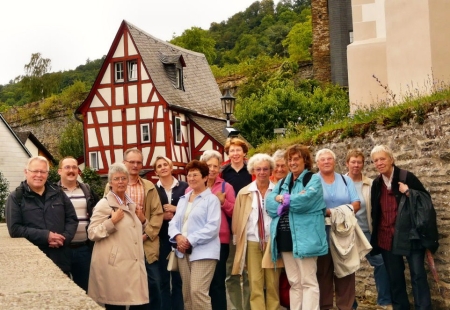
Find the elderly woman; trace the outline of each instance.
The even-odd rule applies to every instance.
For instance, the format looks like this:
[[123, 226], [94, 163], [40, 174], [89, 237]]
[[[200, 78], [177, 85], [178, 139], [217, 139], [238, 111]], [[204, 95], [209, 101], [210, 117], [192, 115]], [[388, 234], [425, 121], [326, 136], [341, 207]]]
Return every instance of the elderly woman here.
[[276, 152], [272, 155], [272, 157], [275, 163], [275, 167], [270, 178], [270, 181], [275, 184], [280, 180], [286, 177], [289, 171], [288, 168], [285, 157], [285, 152], [287, 151], [279, 149], [281, 150], [274, 151]]
[[200, 160], [206, 162], [209, 169], [209, 173], [207, 183], [208, 188], [219, 198], [221, 205], [221, 219], [219, 235], [220, 243], [220, 258], [216, 266], [209, 292], [213, 310], [227, 310], [227, 303], [225, 282], [226, 276], [226, 262], [229, 254], [230, 228], [227, 218], [231, 218], [235, 202], [235, 195], [233, 187], [219, 176], [220, 166], [222, 162], [222, 155], [218, 152], [214, 150], [206, 150], [203, 154]]
[[401, 169], [395, 166], [393, 152], [387, 145], [376, 145], [371, 152], [371, 159], [380, 175], [373, 181], [371, 190], [372, 222], [373, 231], [371, 236], [372, 254], [381, 253], [388, 275], [391, 291], [392, 304], [395, 309], [411, 309], [406, 288], [404, 256], [408, 262], [411, 278], [411, 283], [415, 309], [432, 309], [430, 291], [427, 279], [427, 275], [424, 266], [425, 248], [421, 245], [420, 240], [410, 240], [410, 231], [412, 227], [410, 215], [408, 213], [411, 208], [410, 200], [406, 199], [404, 207], [400, 209], [399, 204], [402, 196], [416, 195], [421, 193], [429, 197], [430, 195], [416, 176], [407, 170], [405, 180], [401, 180]]
[[[265, 204], [267, 195], [272, 191], [274, 184], [270, 182], [269, 178], [274, 167], [274, 161], [268, 154], [256, 154], [249, 159], [248, 166], [248, 171], [256, 176], [256, 180], [240, 190], [237, 196], [233, 214], [232, 227], [233, 237], [236, 243], [236, 253], [232, 270], [232, 274], [242, 274], [245, 265], [247, 266], [248, 272], [250, 291], [250, 309], [259, 309], [278, 310], [280, 305], [279, 298], [279, 273], [280, 269], [268, 268], [263, 269], [262, 262], [265, 249], [270, 236], [270, 228], [271, 218], [268, 216]], [[263, 292], [265, 287], [266, 293]]]
[[187, 183], [176, 179], [172, 174], [173, 170], [173, 163], [169, 158], [162, 156], [157, 156], [153, 166], [155, 173], [159, 178], [156, 186], [164, 212], [164, 219], [159, 234], [160, 240], [159, 268], [161, 284], [162, 309], [169, 310], [184, 310], [182, 290], [182, 283], [179, 271], [167, 271], [168, 260], [166, 259], [172, 248], [168, 233], [169, 222], [174, 216], [176, 212], [179, 199], [185, 192], [188, 187]]
[[319, 176], [310, 172], [313, 162], [309, 149], [305, 146], [293, 145], [286, 150], [286, 161], [289, 166], [290, 172], [284, 181], [277, 184], [274, 189], [267, 197], [267, 206], [268, 214], [272, 217], [271, 232], [272, 261], [276, 261], [281, 253], [288, 279], [291, 285], [289, 297], [291, 309], [304, 309], [319, 310], [319, 286], [316, 275], [317, 267], [317, 257], [328, 253], [324, 219], [326, 206], [324, 201], [321, 180]]
[[[235, 195], [244, 187], [252, 182], [252, 177], [247, 168], [247, 163], [246, 156], [248, 152], [248, 146], [246, 142], [238, 138], [234, 137], [227, 140], [224, 149], [229, 158], [229, 160], [223, 163], [221, 169], [221, 176], [224, 180], [232, 185], [235, 193]], [[247, 272], [248, 271], [244, 270], [242, 276], [238, 275], [232, 275], [231, 272], [236, 250], [236, 246], [230, 241], [230, 251], [226, 266], [227, 266], [227, 271], [226, 285], [232, 307], [238, 310], [246, 310], [250, 308], [250, 296]], [[230, 224], [231, 226], [231, 219], [229, 219]]]
[[209, 173], [208, 164], [194, 159], [186, 165], [187, 179], [189, 185], [192, 190], [180, 198], [177, 207], [177, 211], [169, 224], [169, 231], [170, 241], [176, 244], [176, 254], [183, 285], [183, 297], [186, 310], [211, 309], [211, 301], [208, 293], [217, 262], [220, 257], [220, 244], [219, 233], [221, 217], [220, 201], [206, 185]]
[[[355, 214], [360, 208], [360, 200], [353, 182], [351, 178], [335, 172], [336, 156], [334, 152], [326, 148], [318, 151], [316, 155], [316, 163], [319, 169], [319, 174], [323, 189], [323, 195], [326, 206], [326, 216], [330, 217], [332, 209], [345, 204], [351, 204]], [[338, 309], [347, 310], [351, 310], [355, 297], [355, 274], [354, 272], [346, 276], [339, 278], [334, 274], [334, 261], [329, 250], [328, 254], [319, 257], [317, 264], [317, 275], [320, 291], [320, 309], [333, 309], [333, 296], [336, 295], [336, 305]], [[327, 234], [329, 234], [329, 225], [327, 225]]]
[[127, 168], [121, 162], [111, 165], [108, 174], [108, 179], [111, 189], [104, 199], [100, 200], [95, 207], [88, 230], [88, 238], [95, 242], [93, 250], [88, 289], [88, 295], [97, 302], [105, 304], [106, 309], [126, 309], [127, 304], [132, 309], [147, 309], [149, 300], [146, 269], [142, 239], [143, 229], [142, 223], [136, 214], [136, 207], [126, 193], [129, 176]]

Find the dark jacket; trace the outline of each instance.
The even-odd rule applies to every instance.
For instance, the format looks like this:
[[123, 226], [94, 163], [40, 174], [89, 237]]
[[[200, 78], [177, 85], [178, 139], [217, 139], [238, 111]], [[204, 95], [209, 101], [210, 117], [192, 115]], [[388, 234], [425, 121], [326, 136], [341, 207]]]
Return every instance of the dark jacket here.
[[[392, 246], [392, 253], [398, 255], [409, 255], [411, 249], [421, 249], [422, 247], [419, 240], [410, 240], [410, 231], [412, 227], [410, 212], [411, 208], [409, 199], [406, 199], [404, 206], [398, 209], [395, 224], [394, 236]], [[381, 219], [381, 207], [380, 203], [381, 193], [381, 188], [383, 181], [381, 174], [373, 181], [371, 190], [372, 218], [372, 223], [373, 231], [371, 237], [371, 244], [373, 248], [371, 255], [380, 254], [380, 249], [378, 246], [378, 230]], [[405, 183], [411, 190], [415, 190], [423, 192], [429, 196], [428, 192], [419, 180], [413, 173], [408, 171], [406, 175], [406, 179]], [[397, 209], [400, 205], [400, 200], [402, 195], [399, 191], [400, 169], [396, 166], [394, 166], [394, 175], [391, 183], [392, 191], [395, 196], [397, 204]]]
[[[11, 192], [7, 200], [6, 209], [7, 226], [11, 237], [15, 238], [20, 237], [24, 237], [37, 246], [62, 270], [66, 272], [70, 271], [71, 262], [71, 258], [69, 245], [75, 234], [78, 225], [78, 221], [76, 213], [72, 203], [65, 193], [58, 187], [47, 182], [45, 185], [44, 199], [44, 203], [39, 195], [33, 192], [24, 180], [16, 191]], [[59, 233], [65, 237], [64, 246], [57, 248], [50, 248], [48, 242], [49, 231]], [[23, 196], [20, 202], [18, 196]]]
[[[172, 191], [172, 195], [170, 204], [176, 206], [177, 206], [180, 197], [184, 195], [187, 188], [188, 188], [188, 184], [187, 183], [182, 181], [178, 181], [178, 185], [173, 188]], [[169, 238], [168, 231], [169, 221], [164, 220], [161, 227], [159, 234], [159, 235], [161, 239], [161, 243], [165, 242], [169, 243]], [[158, 192], [160, 198], [161, 204], [162, 205], [167, 204], [169, 203], [167, 195], [165, 191], [164, 187], [156, 185], [155, 186]]]

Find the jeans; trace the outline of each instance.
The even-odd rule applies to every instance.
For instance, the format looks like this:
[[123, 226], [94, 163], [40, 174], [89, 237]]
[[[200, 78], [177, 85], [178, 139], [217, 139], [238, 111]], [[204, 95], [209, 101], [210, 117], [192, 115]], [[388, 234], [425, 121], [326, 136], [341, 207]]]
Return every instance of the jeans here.
[[[382, 250], [381, 254], [384, 260], [390, 283], [391, 291], [392, 303], [394, 310], [410, 310], [410, 305], [406, 289], [405, 272], [405, 265], [402, 255], [395, 255], [390, 251]], [[427, 275], [424, 267], [425, 249], [420, 250], [411, 250], [409, 255], [406, 257], [409, 266], [411, 282], [414, 300], [414, 308], [417, 310], [427, 310], [431, 309], [431, 300], [430, 291], [427, 279]]]
[[184, 306], [182, 290], [182, 282], [180, 274], [178, 271], [171, 272], [167, 270], [167, 266], [168, 262], [167, 257], [171, 250], [171, 245], [169, 242], [167, 236], [167, 240], [160, 239], [160, 251], [158, 263], [159, 267], [160, 282], [161, 296], [161, 305], [162, 309], [167, 310], [184, 310]]
[[217, 263], [214, 274], [209, 291], [209, 295], [211, 298], [212, 310], [227, 310], [227, 302], [225, 281], [226, 277], [226, 263], [229, 253], [229, 244], [225, 244], [221, 243], [220, 254], [220, 259]]
[[[370, 264], [370, 265], [374, 267], [374, 276], [377, 292], [378, 293], [377, 300], [377, 304], [383, 306], [388, 305], [392, 303], [390, 291], [390, 287], [389, 280], [386, 268], [381, 254], [376, 255], [372, 256], [367, 253], [366, 258]], [[369, 242], [371, 237], [369, 232], [364, 233]]]
[[149, 305], [149, 309], [156, 310], [162, 310], [161, 303], [161, 296], [160, 279], [158, 261], [156, 261], [150, 264], [149, 265], [146, 260], [145, 264], [147, 273], [149, 296], [150, 300]]
[[80, 287], [87, 292], [88, 288], [89, 276], [90, 267], [92, 252], [91, 248], [87, 245], [86, 245], [71, 249], [72, 254], [71, 273], [73, 281]]

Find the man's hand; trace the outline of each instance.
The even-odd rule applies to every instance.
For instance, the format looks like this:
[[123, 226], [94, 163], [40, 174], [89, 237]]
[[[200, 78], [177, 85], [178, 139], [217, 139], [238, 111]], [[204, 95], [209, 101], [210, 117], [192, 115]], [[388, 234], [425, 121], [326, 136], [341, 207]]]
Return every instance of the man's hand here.
[[124, 218], [124, 213], [122, 209], [118, 208], [117, 211], [114, 211], [114, 208], [111, 212], [111, 219], [114, 225], [118, 223], [118, 222]]
[[63, 235], [56, 233], [53, 232], [49, 232], [48, 240], [49, 246], [50, 247], [54, 248], [58, 248], [61, 246], [63, 246], [65, 238]]

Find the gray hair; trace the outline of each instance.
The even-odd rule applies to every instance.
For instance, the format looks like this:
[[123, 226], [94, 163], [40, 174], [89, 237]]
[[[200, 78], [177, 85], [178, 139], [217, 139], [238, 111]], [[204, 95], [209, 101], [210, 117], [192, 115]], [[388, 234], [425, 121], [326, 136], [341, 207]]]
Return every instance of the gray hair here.
[[327, 148], [324, 148], [320, 150], [316, 153], [315, 159], [316, 163], [319, 161], [320, 156], [321, 156], [326, 153], [327, 153], [331, 154], [334, 160], [336, 160], [336, 156], [335, 153], [331, 150]]
[[48, 161], [47, 158], [46, 158], [42, 156], [34, 156], [30, 158], [29, 158], [27, 162], [26, 169], [28, 170], [32, 162], [37, 161], [38, 161], [46, 163], [47, 169], [48, 172], [50, 170], [50, 166]]
[[125, 174], [129, 179], [129, 174], [128, 170], [124, 164], [119, 162], [116, 162], [109, 167], [108, 176], [108, 182], [112, 183], [111, 182], [112, 180], [112, 176], [117, 173], [121, 173]]
[[272, 170], [273, 170], [275, 166], [275, 163], [273, 159], [270, 155], [262, 153], [257, 153], [250, 158], [247, 164], [247, 171], [248, 169], [249, 173], [253, 173], [254, 166], [264, 161], [266, 161], [269, 163], [271, 171]]
[[376, 153], [385, 152], [394, 162], [394, 157], [393, 152], [389, 146], [385, 145], [376, 145], [372, 150], [370, 154], [370, 155], [373, 160], [373, 155]]
[[276, 151], [275, 152], [272, 156], [272, 157], [274, 161], [275, 162], [282, 159], [285, 160], [285, 155], [286, 151], [281, 149], [280, 149]]
[[212, 158], [217, 158], [219, 163], [219, 166], [222, 162], [222, 156], [218, 151], [214, 150], [206, 150], [200, 158], [200, 161], [202, 161], [206, 162]]

